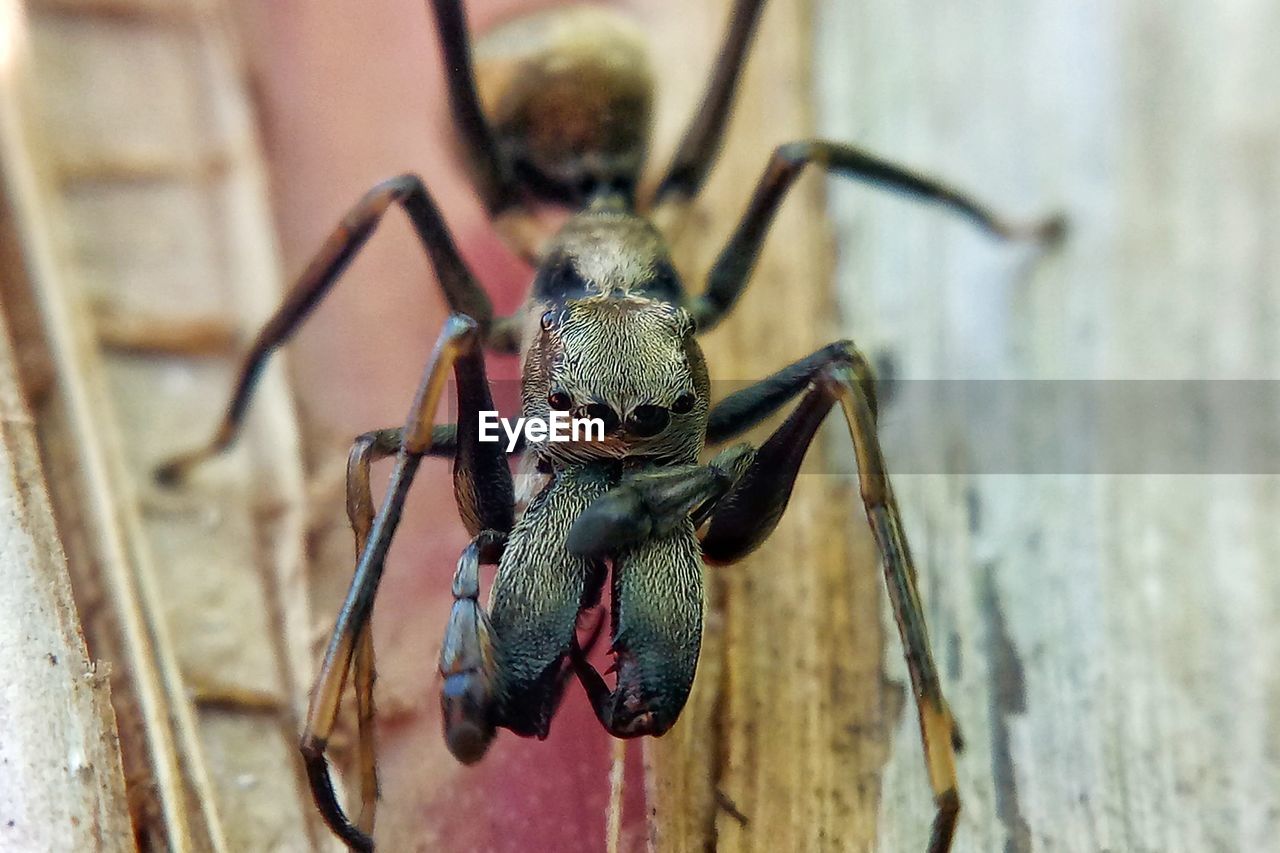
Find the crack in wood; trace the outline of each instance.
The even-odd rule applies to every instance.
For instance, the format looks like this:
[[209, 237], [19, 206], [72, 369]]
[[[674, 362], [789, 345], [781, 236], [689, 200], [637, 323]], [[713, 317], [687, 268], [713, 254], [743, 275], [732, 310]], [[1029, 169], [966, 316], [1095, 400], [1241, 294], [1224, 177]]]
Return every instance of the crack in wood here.
[[[728, 698], [730, 689], [729, 680], [730, 665], [727, 659], [722, 663], [719, 681], [711, 715], [709, 728], [711, 765], [710, 770], [712, 791], [715, 805], [707, 812], [707, 827], [704, 834], [707, 853], [714, 853], [718, 846], [718, 822], [720, 811], [725, 811], [746, 827], [748, 821], [724, 791], [722, 786], [729, 759], [727, 731], [729, 720]], [[715, 589], [711, 591], [711, 600], [717, 603], [718, 617], [722, 625], [728, 625], [730, 594], [724, 577], [717, 573], [708, 573], [708, 586], [714, 585]], [[725, 643], [720, 650], [727, 656], [729, 649]]]
[[1028, 853], [1032, 848], [1030, 827], [1021, 811], [1008, 727], [1009, 718], [1026, 712], [1026, 703], [1022, 662], [1008, 632], [995, 584], [995, 564], [987, 563], [982, 566], [980, 608], [985, 624], [987, 655], [991, 663], [991, 689], [990, 699], [992, 770], [995, 791], [997, 816], [1007, 831], [1004, 853]]

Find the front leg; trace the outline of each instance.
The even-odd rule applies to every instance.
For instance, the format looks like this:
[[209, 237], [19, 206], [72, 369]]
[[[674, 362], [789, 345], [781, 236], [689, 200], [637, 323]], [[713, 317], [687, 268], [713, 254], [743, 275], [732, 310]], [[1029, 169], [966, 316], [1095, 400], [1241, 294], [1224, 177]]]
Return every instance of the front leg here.
[[[932, 657], [923, 608], [917, 588], [916, 572], [876, 435], [872, 372], [864, 357], [849, 342], [841, 342], [810, 358], [826, 361], [805, 384], [809, 388], [790, 417], [763, 444], [739, 482], [715, 507], [702, 540], [703, 555], [711, 562], [728, 563], [740, 559], [763, 542], [776, 526], [790, 497], [801, 462], [821, 422], [837, 402], [844, 413], [856, 454], [862, 501], [881, 556], [885, 579], [904, 649], [917, 707], [928, 772], [937, 810], [928, 847], [929, 853], [949, 851], [960, 807], [955, 768], [958, 731], [942, 692], [941, 682]], [[774, 377], [739, 393], [720, 405], [758, 415], [781, 394]], [[780, 375], [793, 382], [798, 378], [784, 370]]]
[[[396, 436], [385, 431], [360, 437], [349, 458], [348, 510], [359, 549], [359, 560], [348, 593], [334, 627], [312, 695], [300, 748], [315, 801], [327, 824], [354, 850], [371, 850], [373, 845], [368, 829], [372, 827], [376, 780], [373, 770], [371, 733], [373, 657], [368, 631], [373, 604], [393, 534], [399, 522], [410, 485], [436, 434], [434, 416], [451, 371], [457, 381], [461, 424], [475, 424], [477, 408], [491, 408], [476, 324], [471, 319], [454, 315], [448, 320], [427, 366], [403, 429]], [[460, 482], [467, 484], [478, 477], [489, 479], [486, 489], [461, 488], [457, 491], [464, 518], [496, 528], [510, 527], [514, 501], [510, 475], [498, 444], [476, 444], [473, 429], [458, 428], [454, 445], [455, 468], [466, 467], [468, 472]], [[326, 756], [327, 742], [335, 724], [345, 683], [353, 667], [356, 671], [357, 702], [361, 721], [361, 767], [364, 795], [360, 823], [352, 823], [339, 802], [329, 772]], [[369, 463], [395, 443], [396, 461], [383, 503], [374, 515], [369, 483]]]
[[616, 487], [597, 499], [577, 517], [569, 532], [568, 547], [570, 552], [582, 557], [597, 558], [627, 550], [650, 538], [665, 536], [689, 518], [698, 526], [718, 500], [736, 484], [753, 460], [755, 452], [749, 445], [740, 444], [724, 450], [706, 466], [686, 465], [644, 471], [626, 478]]
[[483, 757], [495, 733], [494, 709], [495, 677], [494, 635], [489, 618], [479, 603], [479, 565], [498, 565], [507, 542], [507, 533], [486, 529], [476, 536], [464, 551], [458, 562], [452, 585], [454, 601], [439, 659], [439, 672], [442, 678], [441, 703], [445, 739], [450, 752], [462, 763], [471, 764]]

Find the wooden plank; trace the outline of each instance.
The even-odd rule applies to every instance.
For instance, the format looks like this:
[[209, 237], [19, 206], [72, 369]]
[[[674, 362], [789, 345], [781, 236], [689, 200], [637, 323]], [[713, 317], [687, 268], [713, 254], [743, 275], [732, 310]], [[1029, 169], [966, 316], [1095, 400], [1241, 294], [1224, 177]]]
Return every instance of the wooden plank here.
[[[1065, 205], [1074, 229], [1062, 252], [1041, 262], [989, 243], [964, 224], [866, 190], [830, 187], [840, 249], [838, 275], [846, 328], [904, 380], [954, 380], [953, 393], [976, 393], [966, 379], [1090, 380], [1081, 392], [1103, 402], [1121, 379], [1275, 379], [1279, 374], [1276, 204], [1280, 186], [1280, 117], [1270, 93], [1280, 67], [1274, 45], [1280, 26], [1276, 4], [998, 3], [949, 7], [921, 2], [826, 2], [816, 18], [822, 133], [855, 140], [978, 189], [994, 203], [1025, 213]], [[981, 434], [939, 421], [928, 447], [949, 450], [943, 466], [918, 466], [893, 436], [906, 412], [891, 405], [885, 415], [890, 461], [922, 473], [897, 479], [952, 703], [969, 745], [959, 765], [966, 799], [957, 850], [1257, 850], [1271, 848], [1280, 821], [1276, 659], [1280, 488], [1274, 457], [1252, 459], [1260, 474], [1188, 474], [1218, 458], [1151, 452], [1125, 475], [1111, 467], [1089, 477], [1050, 462], [1035, 477], [1016, 467], [1003, 475], [969, 461], [992, 458]], [[878, 849], [921, 850], [928, 805], [920, 793], [915, 721], [902, 714], [880, 787]], [[1139, 413], [1158, 449], [1168, 436], [1245, 416], [1245, 400], [1224, 384], [1214, 389], [1233, 411], [1215, 423], [1211, 412]], [[1097, 435], [1083, 445], [1095, 460], [1120, 438], [1106, 424], [1085, 422]], [[1079, 440], [1049, 419], [1050, 452]], [[888, 679], [905, 678], [892, 643], [883, 658]]]
[[[88, 654], [72, 595], [65, 555], [58, 539], [37, 447], [35, 423], [25, 403], [6, 323], [0, 320], [0, 528], [0, 648], [5, 649], [6, 675], [0, 698], [0, 722], [5, 734], [0, 746], [0, 846], [14, 850], [77, 850], [126, 851], [134, 848], [117, 732], [108, 683], [109, 664], [94, 661]], [[10, 206], [5, 203], [0, 214], [0, 267], [11, 277], [20, 267]], [[6, 196], [16, 188], [6, 183]]]
[[197, 360], [98, 349], [93, 338], [94, 306], [107, 302], [116, 315], [144, 314], [155, 322], [254, 327], [278, 298], [277, 270], [255, 133], [231, 39], [209, 4], [56, 3], [32, 5], [22, 96], [11, 104], [22, 124], [7, 166], [21, 171], [35, 188], [23, 251], [38, 260], [27, 297], [34, 309], [25, 349], [47, 351], [55, 376], [45, 395], [29, 388], [40, 407], [41, 445], [49, 464], [62, 532], [76, 570], [76, 591], [95, 653], [117, 662], [115, 684], [137, 833], [147, 843], [176, 850], [315, 849], [333, 843], [320, 830], [301, 773], [295, 745], [310, 666], [310, 627], [301, 555], [305, 511], [293, 413], [278, 370], [269, 377], [241, 450], [201, 474], [181, 493], [159, 491], [150, 474], [156, 462], [203, 439], [226, 397], [232, 354]]

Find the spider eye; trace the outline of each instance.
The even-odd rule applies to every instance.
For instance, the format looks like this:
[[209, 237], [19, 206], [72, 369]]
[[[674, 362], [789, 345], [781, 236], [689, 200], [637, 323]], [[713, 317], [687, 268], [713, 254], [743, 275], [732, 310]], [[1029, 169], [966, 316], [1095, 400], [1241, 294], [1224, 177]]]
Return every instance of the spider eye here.
[[627, 419], [627, 431], [639, 437], [651, 437], [659, 434], [668, 426], [670, 419], [670, 414], [668, 410], [660, 406], [650, 405], [642, 405], [635, 408]]
[[548, 405], [552, 410], [563, 411], [568, 411], [571, 407], [571, 399], [567, 393], [561, 390], [556, 390], [548, 395]]
[[603, 422], [605, 434], [610, 434], [616, 431], [620, 422], [619, 417], [610, 406], [603, 404], [589, 404], [582, 410], [582, 417], [589, 419], [597, 419]]
[[679, 415], [688, 414], [694, 407], [696, 400], [694, 394], [687, 392], [680, 395], [673, 403], [671, 409], [672, 412]]
[[541, 316], [541, 328], [545, 331], [549, 331], [554, 327], [556, 319], [556, 312], [552, 310], [548, 310]]

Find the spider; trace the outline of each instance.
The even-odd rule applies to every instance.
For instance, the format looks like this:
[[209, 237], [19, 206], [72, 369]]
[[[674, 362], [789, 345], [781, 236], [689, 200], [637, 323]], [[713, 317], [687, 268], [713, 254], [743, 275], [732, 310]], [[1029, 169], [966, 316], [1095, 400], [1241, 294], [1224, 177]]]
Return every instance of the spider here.
[[[262, 367], [323, 299], [388, 210], [398, 205], [408, 217], [434, 267], [450, 315], [430, 356], [404, 426], [361, 434], [349, 453], [347, 503], [359, 559], [312, 694], [301, 748], [316, 804], [330, 828], [355, 850], [371, 850], [377, 784], [372, 742], [373, 655], [370, 615], [386, 556], [412, 480], [425, 455], [451, 457], [458, 512], [473, 538], [458, 561], [439, 665], [444, 736], [453, 756], [467, 764], [481, 759], [499, 729], [545, 738], [568, 680], [576, 675], [605, 730], [619, 738], [662, 735], [676, 722], [690, 691], [698, 661], [704, 606], [702, 564], [733, 564], [765, 541], [783, 514], [807, 449], [826, 414], [840, 408], [854, 446], [863, 505], [878, 547], [907, 660], [936, 810], [928, 850], [949, 850], [960, 806], [954, 762], [959, 737], [933, 662], [913, 563], [877, 439], [874, 377], [866, 358], [847, 339], [830, 344], [714, 404], [698, 336], [725, 318], [746, 286], [773, 218], [795, 180], [808, 165], [942, 204], [996, 237], [1052, 241], [1063, 231], [1060, 218], [1022, 225], [1001, 217], [959, 190], [852, 146], [824, 140], [795, 141], [776, 147], [734, 232], [696, 294], [687, 293], [663, 239], [700, 189], [720, 149], [738, 78], [765, 0], [738, 0], [702, 102], [656, 190], [639, 198], [637, 180], [645, 164], [654, 88], [638, 31], [615, 13], [593, 7], [547, 14], [511, 26], [504, 36], [525, 46], [517, 60], [476, 66], [461, 1], [430, 2], [443, 54], [450, 109], [480, 195], [503, 235], [537, 268], [527, 301], [515, 315], [495, 318], [490, 301], [461, 258], [425, 183], [414, 174], [392, 178], [369, 190], [334, 230], [249, 349], [223, 419], [210, 443], [161, 467], [159, 477], [172, 483], [235, 440]], [[522, 415], [545, 420], [558, 412], [603, 423], [604, 438], [563, 442], [529, 439], [516, 446], [518, 479], [513, 477], [505, 443], [481, 441], [480, 414], [494, 410], [483, 349], [522, 353]], [[360, 737], [361, 813], [351, 820], [336, 796], [325, 754], [348, 675], [354, 680]], [[579, 617], [598, 605], [609, 582], [613, 686], [586, 658], [600, 630], [580, 641]], [[790, 416], [758, 447], [735, 443], [701, 464], [703, 447], [723, 445], [795, 400]], [[385, 499], [375, 510], [369, 478], [374, 459], [396, 457]], [[433, 420], [451, 373], [456, 385], [456, 424]], [[534, 205], [566, 208], [571, 215], [553, 234], [539, 225]], [[487, 607], [480, 604], [480, 566], [498, 567]]]

